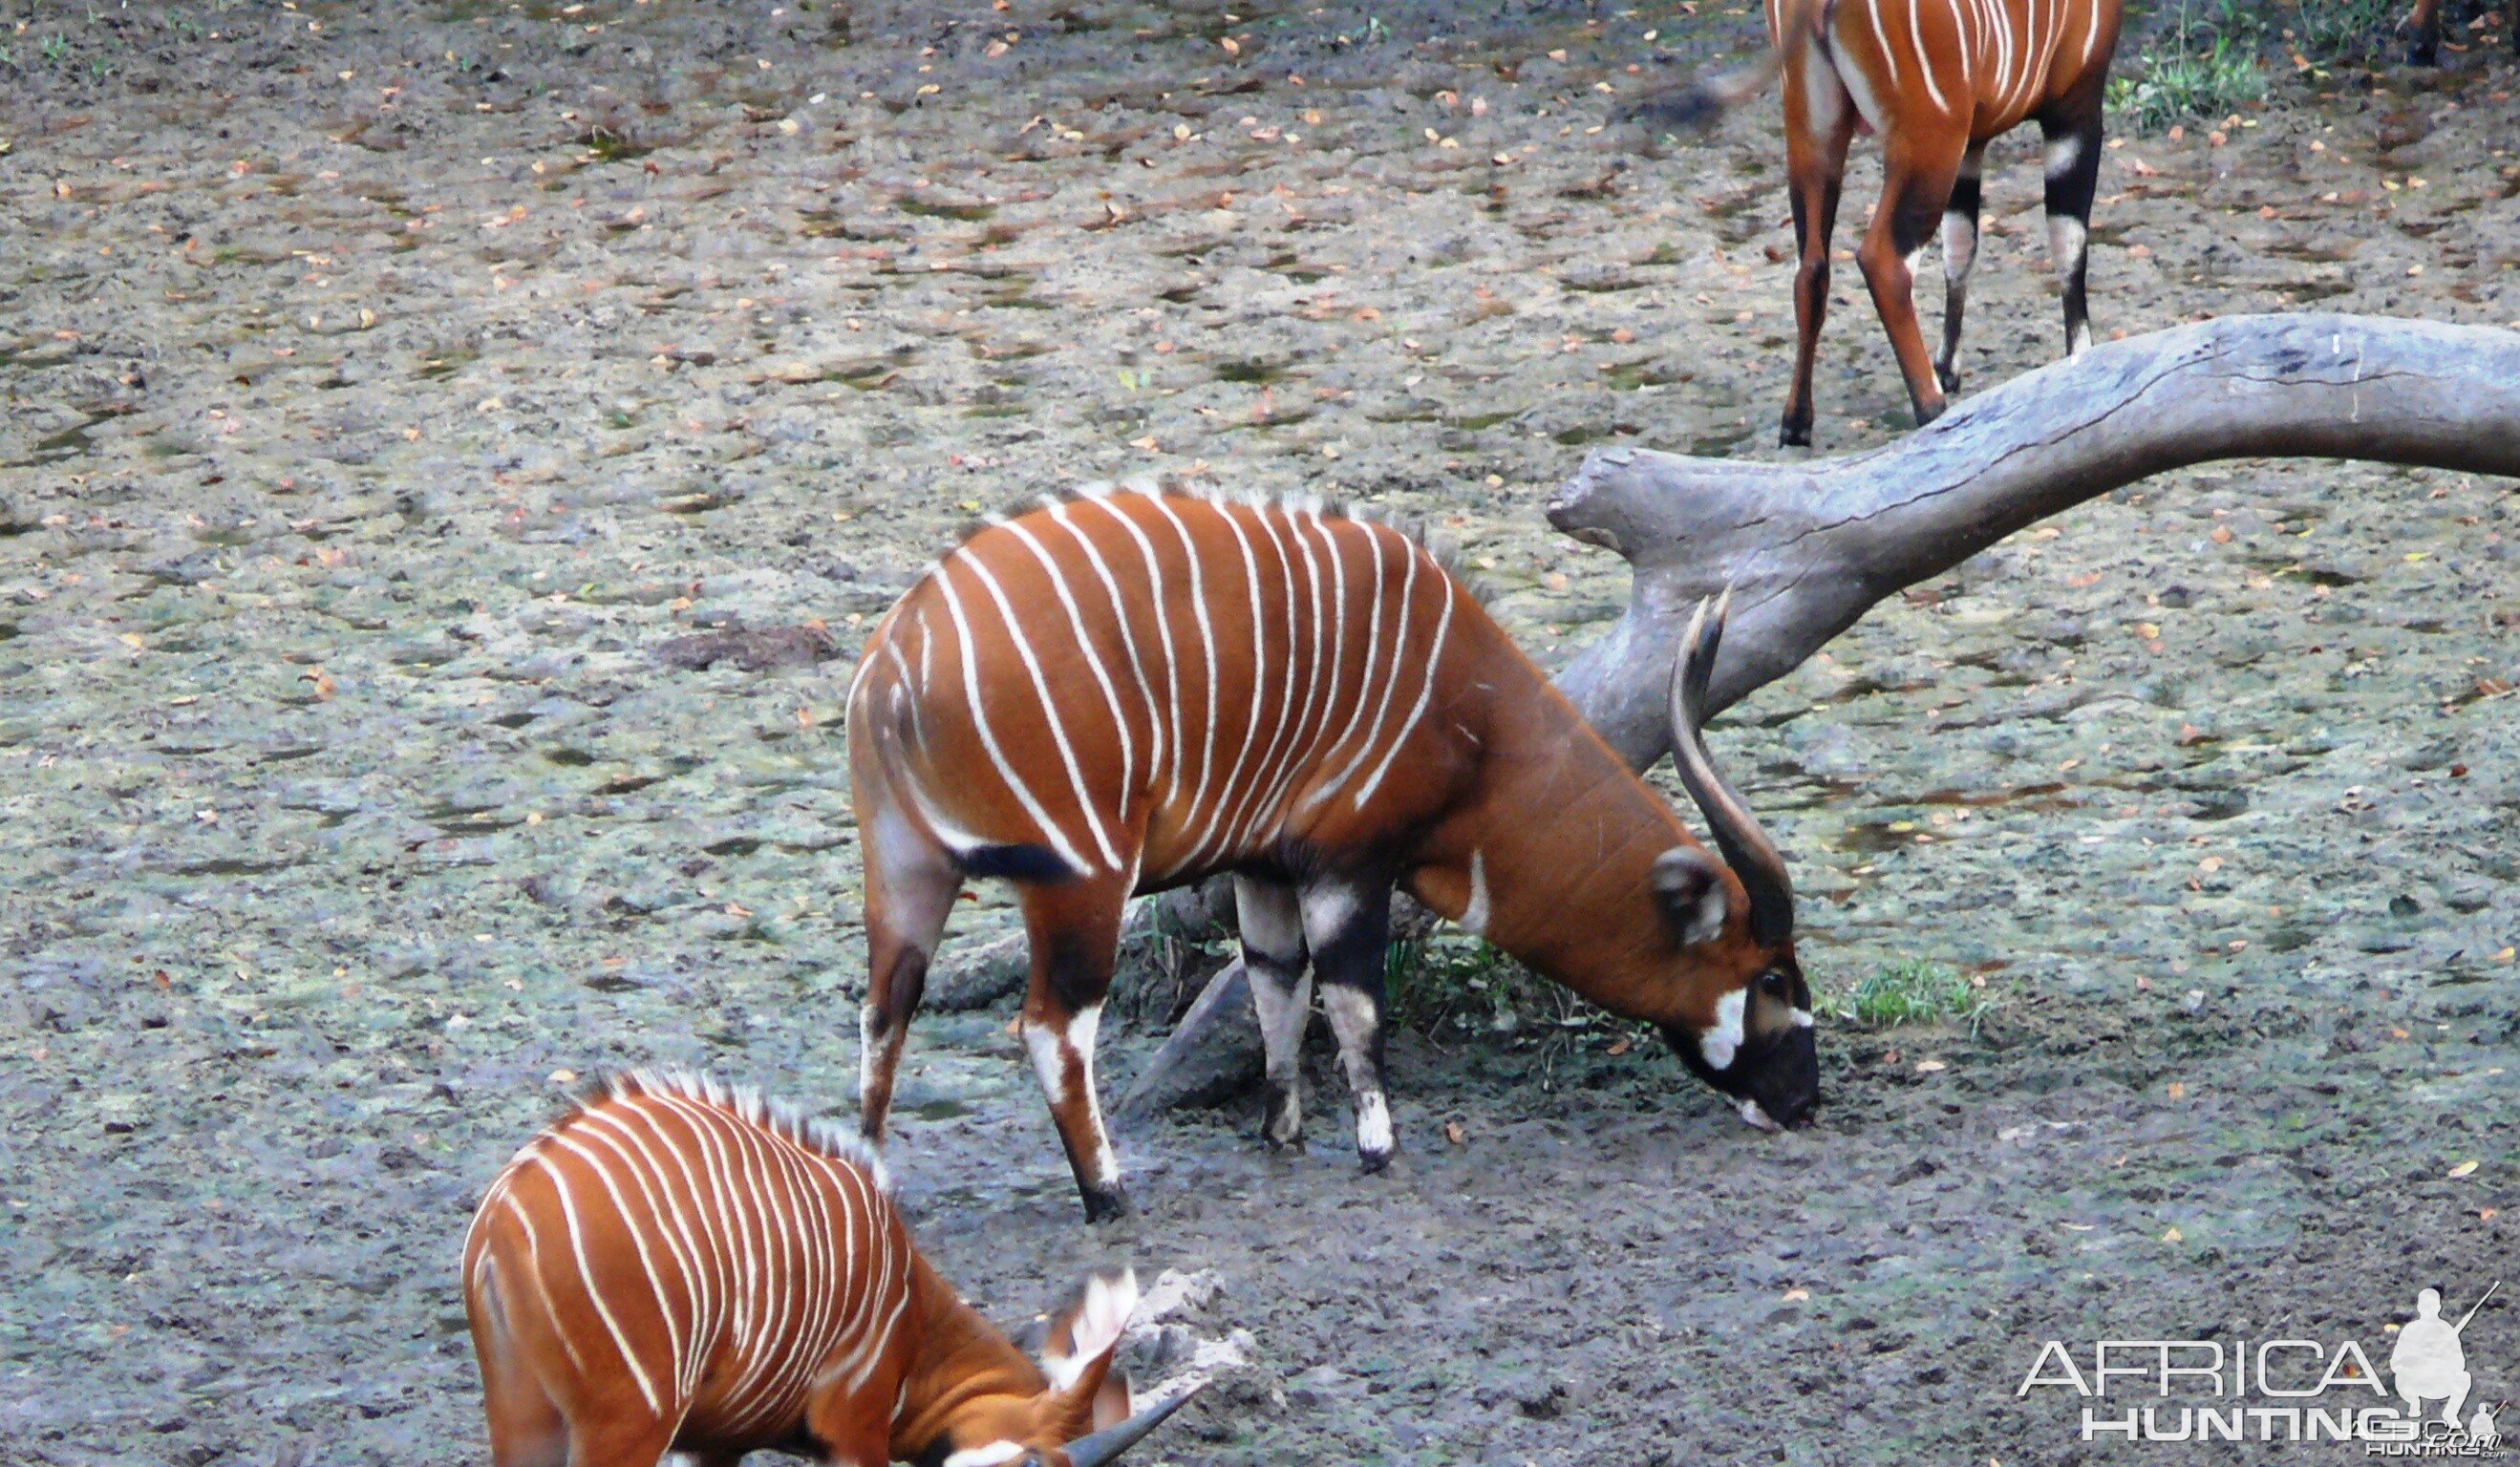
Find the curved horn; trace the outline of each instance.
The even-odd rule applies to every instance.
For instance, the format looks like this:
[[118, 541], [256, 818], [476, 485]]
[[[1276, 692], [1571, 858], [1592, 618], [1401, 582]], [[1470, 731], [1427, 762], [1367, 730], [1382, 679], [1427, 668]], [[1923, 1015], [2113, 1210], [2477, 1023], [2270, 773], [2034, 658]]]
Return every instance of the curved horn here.
[[1064, 1449], [1074, 1467], [1103, 1467], [1145, 1437], [1204, 1388], [1204, 1382], [1110, 1427], [1071, 1442]]
[[1720, 645], [1732, 593], [1728, 585], [1710, 618], [1707, 600], [1701, 600], [1684, 637], [1671, 687], [1670, 708], [1675, 765], [1682, 783], [1704, 816], [1715, 842], [1744, 887], [1750, 903], [1749, 927], [1752, 939], [1767, 948], [1779, 945], [1791, 937], [1793, 918], [1791, 882], [1783, 860], [1737, 794], [1715, 768], [1700, 737], [1701, 708]]

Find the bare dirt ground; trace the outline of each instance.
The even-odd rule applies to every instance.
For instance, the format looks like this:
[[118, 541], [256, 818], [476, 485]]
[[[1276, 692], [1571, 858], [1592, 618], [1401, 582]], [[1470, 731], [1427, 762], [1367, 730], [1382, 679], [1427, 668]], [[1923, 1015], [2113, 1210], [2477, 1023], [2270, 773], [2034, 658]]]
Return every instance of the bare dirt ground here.
[[[0, 4], [0, 1457], [14, 1463], [459, 1463], [484, 1455], [453, 1268], [470, 1200], [576, 1075], [639, 1061], [701, 1065], [848, 1113], [862, 953], [837, 702], [861, 631], [970, 511], [1067, 481], [1161, 467], [1246, 489], [1341, 493], [1424, 521], [1489, 580], [1500, 616], [1552, 663], [1620, 604], [1623, 566], [1549, 532], [1538, 507], [1592, 441], [1770, 454], [1791, 327], [1774, 101], [1698, 143], [1644, 152], [1603, 116], [1616, 94], [1756, 41], [1741, 7], [884, 3]], [[1089, 1233], [1002, 1011], [922, 1017], [894, 1155], [906, 1201], [944, 1269], [1002, 1317], [1022, 1317], [1097, 1260], [1215, 1273], [1200, 1331], [1248, 1330], [1259, 1360], [1144, 1450], [1149, 1463], [2225, 1461], [2205, 1448], [2078, 1446], [2073, 1402], [2012, 1395], [2043, 1338], [2355, 1336], [2375, 1350], [2424, 1282], [2464, 1303], [2514, 1266], [2520, 911], [2520, 495], [2505, 481], [2300, 463], [2236, 465], [2149, 483], [2033, 530], [1883, 611], [1717, 728], [1714, 741], [1796, 863], [1810, 970], [1828, 989], [1902, 956], [1961, 965], [1991, 1003], [1976, 1026], [1823, 1034], [1828, 1109], [1810, 1132], [1757, 1136], [1662, 1054], [1598, 1026], [1443, 1027], [1398, 1041], [1396, 1175], [1358, 1178], [1333, 1097], [1306, 1159], [1265, 1156], [1243, 1109], [1175, 1115], [1122, 1138], [1142, 1216]], [[2294, 78], [2237, 124], [2125, 141], [2104, 167], [2092, 296], [2102, 333], [2296, 303], [2520, 327], [2520, 74], [2481, 43], [2443, 72]], [[1965, 372], [1978, 386], [2049, 359], [2058, 343], [2032, 138], [1998, 146]], [[1848, 266], [1821, 375], [1822, 451], [1902, 431], [1905, 398]], [[2520, 1316], [2507, 1290], [2467, 1336], [2481, 1400], [2520, 1396]], [[815, 623], [713, 662], [679, 638]], [[1126, 1029], [1103, 1042], [1113, 1089], [1158, 1036]], [[1002, 896], [979, 892], [963, 931], [1002, 927]], [[1865, 161], [1850, 192], [1850, 246], [1878, 170]]]

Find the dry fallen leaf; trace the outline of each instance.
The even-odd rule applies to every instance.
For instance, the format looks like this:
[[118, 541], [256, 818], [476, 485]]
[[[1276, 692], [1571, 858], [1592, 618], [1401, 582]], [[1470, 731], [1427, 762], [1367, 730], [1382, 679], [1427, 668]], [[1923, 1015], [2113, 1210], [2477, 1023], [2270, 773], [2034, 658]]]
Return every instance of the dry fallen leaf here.
[[2183, 1241], [2183, 1235], [2178, 1227], [2172, 1226], [2161, 1235], [2161, 1241], [2167, 1243], [2178, 1243]]
[[2174, 1081], [2168, 1085], [2167, 1091], [2168, 1097], [2174, 1100], [2184, 1098], [2185, 1089], [2183, 1083]]
[[1810, 1291], [1806, 1288], [1796, 1287], [1785, 1292], [1782, 1297], [1782, 1302], [1789, 1303], [1796, 1303], [1807, 1301], [1810, 1297]]
[[2471, 1175], [2478, 1171], [2480, 1164], [2476, 1159], [2470, 1159], [2453, 1166], [2447, 1174], [2448, 1178], [2453, 1179], [2460, 1178]]
[[1915, 1072], [1919, 1074], [1932, 1074], [1941, 1072], [1948, 1068], [1945, 1062], [1935, 1059], [1927, 1059], [1918, 1062], [1915, 1066]]
[[1622, 1037], [1609, 1045], [1605, 1052], [1612, 1057], [1622, 1055], [1629, 1051], [1632, 1046], [1632, 1041], [1626, 1037]]
[[1459, 1121], [1448, 1121], [1445, 1128], [1445, 1133], [1448, 1142], [1456, 1146], [1464, 1145], [1466, 1141], [1466, 1133]]

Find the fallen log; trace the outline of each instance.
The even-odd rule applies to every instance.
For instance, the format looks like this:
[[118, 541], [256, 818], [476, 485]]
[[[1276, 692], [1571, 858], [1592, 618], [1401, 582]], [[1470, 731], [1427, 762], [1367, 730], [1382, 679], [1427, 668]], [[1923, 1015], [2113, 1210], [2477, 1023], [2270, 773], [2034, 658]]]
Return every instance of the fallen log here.
[[1680, 635], [1696, 601], [1731, 585], [1735, 594], [1708, 701], [1718, 710], [1792, 670], [1887, 596], [1945, 571], [2027, 525], [2145, 476], [2225, 458], [2336, 458], [2520, 476], [2520, 331], [2325, 313], [2223, 317], [2101, 345], [1962, 401], [1935, 424], [1874, 451], [1792, 465], [1701, 459], [1630, 448], [1597, 449], [1548, 506], [1550, 521], [1564, 533], [1622, 554], [1635, 569], [1630, 606], [1610, 631], [1573, 659], [1556, 681], [1603, 736], [1640, 770], [1668, 752], [1668, 684]]

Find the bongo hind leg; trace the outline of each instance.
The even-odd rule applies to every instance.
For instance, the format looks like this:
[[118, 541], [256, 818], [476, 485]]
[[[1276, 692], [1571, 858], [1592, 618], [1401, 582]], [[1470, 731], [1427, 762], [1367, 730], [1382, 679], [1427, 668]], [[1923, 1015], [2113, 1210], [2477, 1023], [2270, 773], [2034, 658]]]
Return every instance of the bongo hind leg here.
[[1130, 1210], [1096, 1090], [1094, 1057], [1101, 1014], [1114, 967], [1123, 910], [1129, 891], [1121, 878], [1022, 885], [1019, 893], [1030, 946], [1031, 973], [1021, 1023], [1024, 1039], [1069, 1162], [1089, 1222], [1123, 1216]]
[[883, 810], [862, 824], [867, 885], [866, 919], [869, 953], [869, 989], [861, 1013], [861, 1134], [871, 1140], [882, 1139], [907, 1029], [922, 995], [927, 968], [964, 875], [952, 859], [892, 811]]

